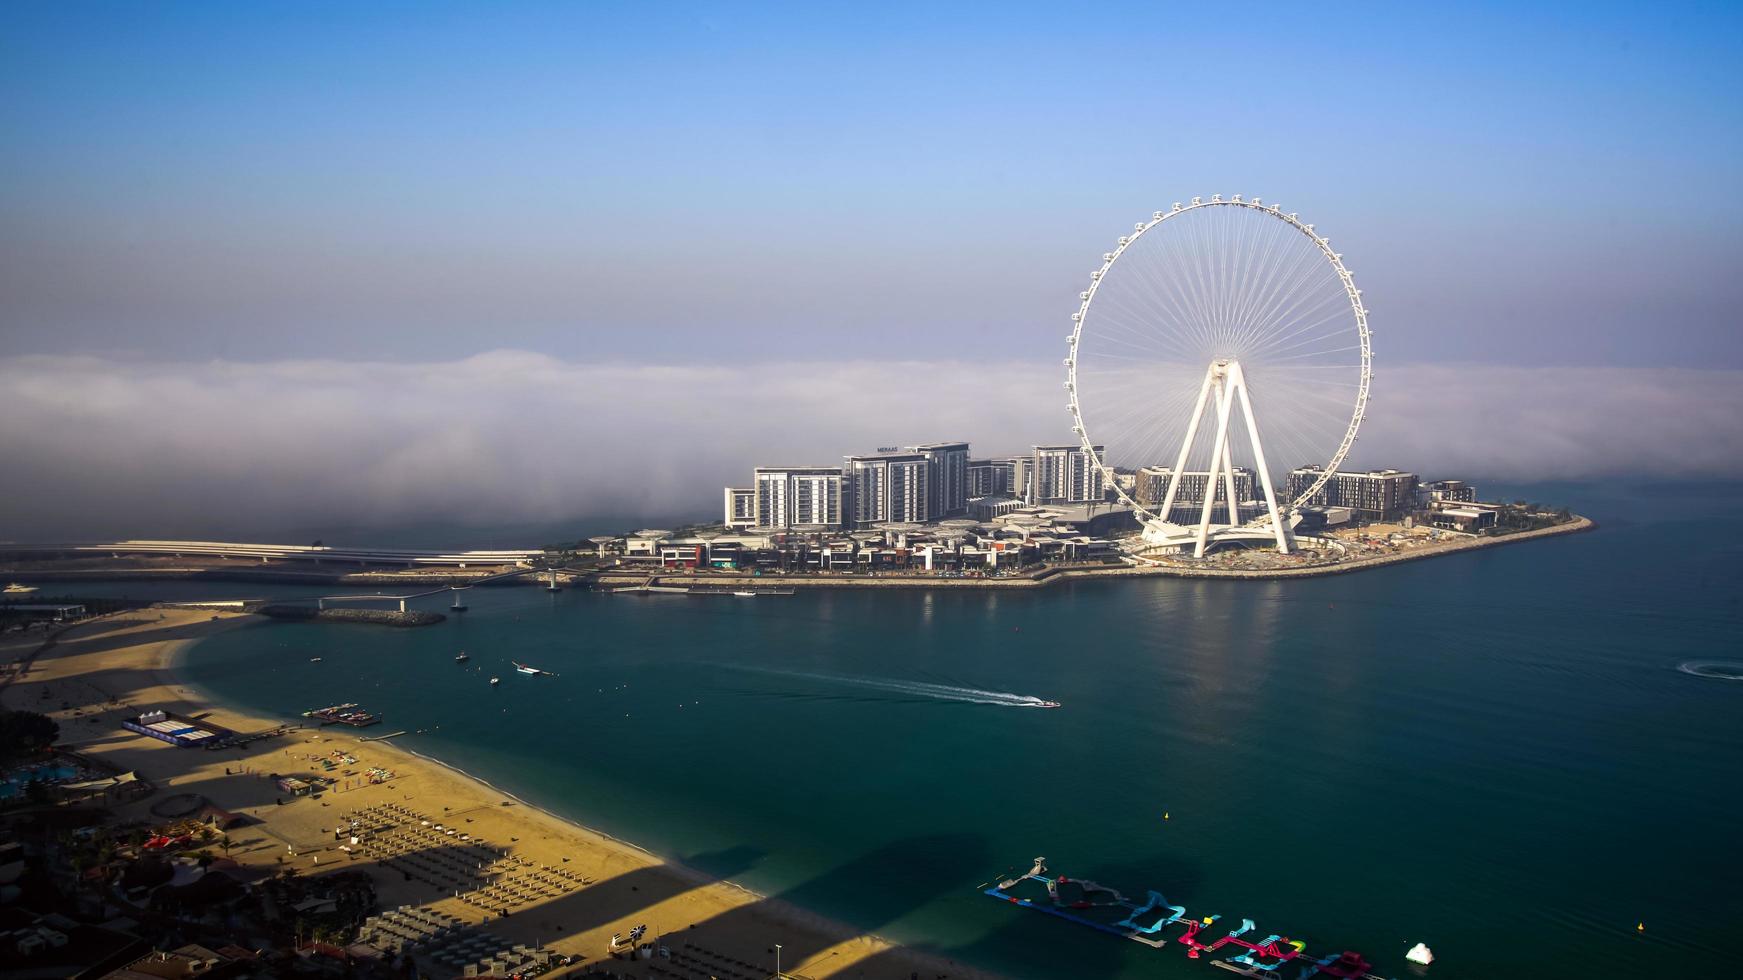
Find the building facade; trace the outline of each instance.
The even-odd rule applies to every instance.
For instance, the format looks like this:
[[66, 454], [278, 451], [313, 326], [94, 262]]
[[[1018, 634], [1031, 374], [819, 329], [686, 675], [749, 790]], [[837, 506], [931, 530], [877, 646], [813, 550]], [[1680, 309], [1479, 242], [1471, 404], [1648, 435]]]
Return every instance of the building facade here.
[[745, 527], [754, 526], [757, 521], [757, 488], [742, 488], [726, 487], [725, 491], [724, 504], [724, 524], [728, 527]]
[[967, 496], [970, 500], [993, 496], [1005, 496], [1011, 493], [1011, 467], [1008, 460], [979, 459], [969, 461], [966, 468]]
[[933, 519], [930, 509], [930, 466], [926, 455], [910, 452], [882, 452], [873, 454], [847, 457], [844, 469], [848, 519], [856, 527], [890, 522], [921, 523]]
[[968, 485], [969, 444], [965, 442], [945, 442], [908, 447], [910, 451], [919, 454], [926, 458], [928, 469], [928, 509], [932, 520], [960, 517], [967, 513]]
[[1375, 470], [1362, 473], [1336, 473], [1312, 499], [1302, 500], [1296, 499], [1324, 472], [1319, 466], [1297, 468], [1288, 475], [1287, 496], [1299, 505], [1349, 507], [1358, 519], [1369, 521], [1391, 521], [1400, 519], [1417, 507], [1418, 478], [1416, 474], [1397, 470]]
[[[1088, 451], [1081, 444], [1054, 446], [1035, 446], [1032, 455], [1032, 466], [1027, 497], [1032, 503], [1039, 504], [1096, 501], [1103, 499], [1105, 491], [1103, 474]], [[1103, 446], [1094, 446], [1097, 457], [1105, 451]]]
[[[1264, 513], [1263, 503], [1254, 498], [1258, 481], [1256, 473], [1248, 467], [1234, 467], [1235, 491], [1238, 504], [1235, 520], [1228, 519], [1225, 489], [1220, 486], [1211, 514], [1212, 523], [1237, 524]], [[1159, 516], [1174, 523], [1186, 525], [1196, 524], [1202, 519], [1202, 508], [1208, 476], [1208, 471], [1183, 471], [1170, 514]], [[1164, 502], [1173, 472], [1171, 467], [1152, 466], [1139, 469], [1135, 475], [1132, 493], [1134, 501], [1153, 512]]]
[[1428, 509], [1432, 503], [1439, 501], [1459, 503], [1472, 503], [1477, 501], [1476, 488], [1472, 485], [1460, 480], [1439, 480], [1422, 484], [1419, 491], [1419, 503], [1423, 509]]
[[755, 493], [755, 524], [760, 527], [785, 529], [796, 528], [828, 529], [840, 527], [845, 519], [845, 485], [842, 469], [835, 467], [814, 466], [810, 467], [757, 467], [754, 471]]

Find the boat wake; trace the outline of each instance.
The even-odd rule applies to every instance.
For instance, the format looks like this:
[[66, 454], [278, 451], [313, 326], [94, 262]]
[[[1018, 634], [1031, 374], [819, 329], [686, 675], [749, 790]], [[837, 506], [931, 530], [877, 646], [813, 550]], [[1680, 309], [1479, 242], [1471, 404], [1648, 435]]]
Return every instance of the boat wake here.
[[1059, 703], [1034, 696], [951, 685], [887, 678], [844, 676], [743, 666], [736, 669], [769, 675], [807, 680], [919, 699], [981, 704], [1015, 708], [1058, 708]]
[[1682, 672], [1696, 676], [1714, 679], [1739, 681], [1743, 679], [1743, 663], [1715, 662], [1689, 662], [1679, 665], [1678, 669]]

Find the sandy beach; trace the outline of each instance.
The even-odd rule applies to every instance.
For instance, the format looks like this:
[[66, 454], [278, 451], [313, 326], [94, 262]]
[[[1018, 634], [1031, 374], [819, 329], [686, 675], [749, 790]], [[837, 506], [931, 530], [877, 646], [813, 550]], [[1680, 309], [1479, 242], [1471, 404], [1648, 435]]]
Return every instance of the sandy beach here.
[[[174, 674], [177, 655], [205, 636], [250, 620], [248, 616], [199, 610], [146, 609], [97, 618], [59, 635], [0, 695], [6, 706], [48, 712], [60, 723], [62, 746], [151, 781], [157, 792], [116, 808], [120, 818], [158, 820], [149, 809], [174, 794], [196, 794], [249, 820], [229, 833], [231, 860], [267, 874], [292, 865], [304, 876], [344, 869], [371, 873], [383, 908], [421, 906], [483, 926], [507, 942], [538, 944], [581, 958], [568, 974], [599, 965], [627, 977], [673, 976], [669, 961], [610, 960], [609, 938], [642, 924], [672, 950], [698, 949], [747, 976], [773, 975], [777, 942], [784, 972], [803, 977], [929, 978], [986, 976], [955, 963], [904, 948], [662, 860], [644, 851], [528, 805], [472, 777], [383, 740], [363, 741], [382, 729], [316, 728], [304, 719], [260, 718], [208, 700]], [[153, 708], [201, 719], [248, 735], [295, 723], [307, 728], [215, 752], [174, 746], [122, 729], [121, 720]], [[316, 797], [293, 797], [279, 789], [269, 775], [323, 773], [339, 782]], [[358, 813], [368, 813], [375, 846], [352, 849], [335, 831]], [[457, 888], [453, 877], [487, 850], [508, 855]], [[453, 893], [466, 887], [518, 896], [512, 902], [464, 902]], [[0, 659], [27, 656], [42, 640], [0, 648]], [[335, 754], [355, 759], [327, 772], [318, 762]], [[379, 767], [395, 774], [384, 783], [369, 783], [367, 771]], [[432, 975], [457, 975], [459, 971], [421, 959]]]

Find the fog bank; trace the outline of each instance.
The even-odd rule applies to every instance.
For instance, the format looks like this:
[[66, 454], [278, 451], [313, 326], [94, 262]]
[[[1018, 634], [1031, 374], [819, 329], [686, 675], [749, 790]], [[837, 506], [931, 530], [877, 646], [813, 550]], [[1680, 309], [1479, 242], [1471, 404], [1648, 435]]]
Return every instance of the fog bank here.
[[[0, 357], [0, 491], [6, 499], [0, 538], [38, 540], [180, 532], [244, 537], [250, 528], [397, 525], [430, 520], [483, 525], [625, 515], [718, 514], [721, 485], [747, 482], [752, 464], [834, 463], [846, 454], [917, 441], [967, 438], [979, 454], [1008, 453], [1070, 437], [1058, 367], [1032, 363], [852, 361], [706, 366], [568, 362], [522, 351], [499, 351], [452, 361], [416, 364], [309, 360], [169, 362], [65, 356]], [[1350, 466], [1394, 465], [1432, 476], [1465, 476], [1527, 481], [1629, 474], [1666, 478], [1737, 475], [1743, 468], [1743, 372], [1676, 369], [1406, 365], [1378, 369], [1370, 412]]]

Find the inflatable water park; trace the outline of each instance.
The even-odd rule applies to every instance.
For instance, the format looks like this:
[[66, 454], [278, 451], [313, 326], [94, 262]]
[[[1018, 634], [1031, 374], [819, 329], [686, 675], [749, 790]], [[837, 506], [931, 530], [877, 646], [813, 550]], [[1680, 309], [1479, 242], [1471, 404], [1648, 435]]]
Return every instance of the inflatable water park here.
[[1205, 960], [1213, 966], [1238, 975], [1265, 980], [1305, 980], [1316, 977], [1350, 980], [1383, 980], [1361, 954], [1350, 950], [1328, 955], [1309, 954], [1306, 943], [1277, 933], [1251, 939], [1257, 928], [1253, 920], [1242, 918], [1238, 926], [1219, 936], [1222, 915], [1190, 916], [1184, 906], [1171, 904], [1160, 891], [1149, 891], [1146, 902], [1137, 903], [1114, 889], [1091, 880], [1051, 874], [1040, 856], [1028, 872], [982, 888], [984, 894], [1010, 904], [1034, 909], [1084, 926], [1160, 949], [1171, 943], [1184, 948], [1187, 958]]

